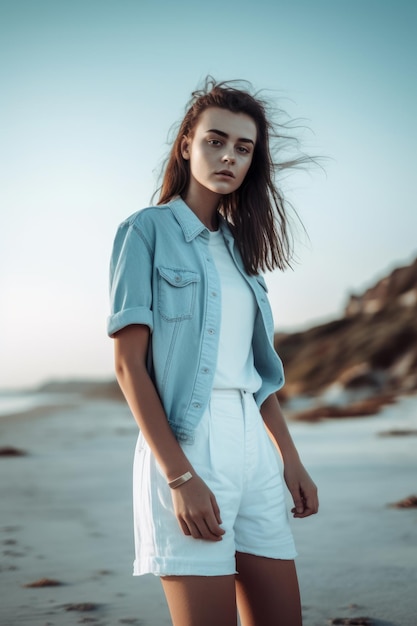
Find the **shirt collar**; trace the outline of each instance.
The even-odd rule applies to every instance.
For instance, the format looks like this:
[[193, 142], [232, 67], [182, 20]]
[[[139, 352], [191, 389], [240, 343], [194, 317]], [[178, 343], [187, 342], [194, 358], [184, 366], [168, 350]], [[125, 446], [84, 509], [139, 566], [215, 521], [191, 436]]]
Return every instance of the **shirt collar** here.
[[202, 232], [208, 228], [201, 222], [192, 210], [186, 204], [181, 197], [178, 197], [168, 203], [170, 208], [179, 224], [183, 232], [185, 238], [187, 242], [190, 242]]
[[[204, 231], [210, 232], [183, 200], [179, 195], [178, 197], [168, 203], [183, 232], [186, 241], [189, 242], [194, 239]], [[219, 228], [224, 236], [229, 242], [233, 242], [234, 240], [227, 221], [223, 216], [219, 215]]]

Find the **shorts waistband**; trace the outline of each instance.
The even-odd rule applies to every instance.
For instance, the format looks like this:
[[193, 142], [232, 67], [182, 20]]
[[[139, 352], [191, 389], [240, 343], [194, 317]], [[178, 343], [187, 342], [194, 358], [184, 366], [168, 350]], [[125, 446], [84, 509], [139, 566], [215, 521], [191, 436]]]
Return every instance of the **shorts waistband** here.
[[232, 399], [234, 398], [239, 399], [245, 396], [252, 396], [252, 393], [243, 389], [233, 388], [231, 389], [212, 389], [211, 396], [217, 398]]

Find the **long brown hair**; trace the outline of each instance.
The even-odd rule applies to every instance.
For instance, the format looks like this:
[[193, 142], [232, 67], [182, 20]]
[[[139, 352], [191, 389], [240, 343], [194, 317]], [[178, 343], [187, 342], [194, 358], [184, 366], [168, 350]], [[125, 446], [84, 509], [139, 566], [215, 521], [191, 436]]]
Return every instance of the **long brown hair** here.
[[269, 105], [256, 94], [251, 95], [249, 91], [250, 83], [244, 82], [248, 89], [237, 88], [236, 82], [241, 85], [243, 81], [230, 81], [218, 83], [211, 77], [207, 77], [203, 89], [193, 92], [186, 114], [178, 130], [164, 170], [158, 205], [167, 203], [175, 197], [183, 195], [186, 191], [190, 176], [189, 161], [183, 158], [181, 152], [181, 144], [183, 136], [192, 137], [194, 129], [202, 112], [210, 107], [223, 108], [235, 113], [245, 113], [253, 119], [257, 128], [257, 138], [251, 165], [243, 183], [235, 192], [222, 196], [218, 210], [228, 221], [242, 256], [246, 271], [250, 274], [257, 274], [261, 271], [272, 270], [277, 267], [283, 270], [291, 265], [293, 244], [287, 212], [287, 204], [275, 181], [277, 172], [282, 169], [312, 160], [304, 156], [289, 161], [275, 162], [272, 156], [270, 143], [273, 138], [286, 144], [290, 138], [285, 131], [285, 125], [273, 123], [268, 114]]

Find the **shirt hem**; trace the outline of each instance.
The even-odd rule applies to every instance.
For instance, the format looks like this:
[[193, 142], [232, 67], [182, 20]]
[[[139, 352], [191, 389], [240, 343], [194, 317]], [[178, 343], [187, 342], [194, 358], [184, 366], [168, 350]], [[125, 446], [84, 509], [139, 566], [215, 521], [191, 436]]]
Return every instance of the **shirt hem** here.
[[152, 332], [153, 328], [153, 315], [150, 309], [143, 307], [134, 307], [136, 308], [127, 309], [114, 314], [108, 317], [107, 328], [108, 335], [111, 337], [117, 332], [128, 325], [137, 324], [142, 324], [149, 327]]

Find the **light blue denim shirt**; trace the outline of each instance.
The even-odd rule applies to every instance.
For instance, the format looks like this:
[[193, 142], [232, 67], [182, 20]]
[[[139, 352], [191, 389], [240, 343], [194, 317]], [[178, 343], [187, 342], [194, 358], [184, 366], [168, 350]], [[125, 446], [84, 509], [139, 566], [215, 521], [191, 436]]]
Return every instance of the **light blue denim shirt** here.
[[[178, 440], [192, 442], [195, 430], [207, 406], [210, 396], [216, 367], [221, 313], [221, 294], [219, 277], [208, 246], [209, 231], [180, 197], [165, 205], [143, 209], [125, 220], [119, 227], [115, 239], [110, 268], [111, 313], [108, 319], [108, 332], [110, 336], [129, 324], [145, 324], [151, 329], [148, 368], [159, 394], [170, 424]], [[262, 379], [262, 385], [254, 396], [258, 406], [272, 393], [284, 385], [283, 366], [273, 346], [274, 325], [263, 276], [249, 276], [245, 271], [241, 257], [226, 221], [221, 218], [220, 228], [235, 264], [253, 290], [258, 306], [252, 340], [255, 366]]]

